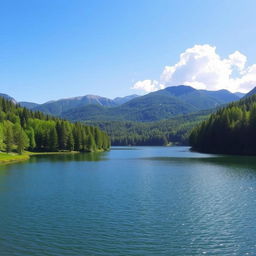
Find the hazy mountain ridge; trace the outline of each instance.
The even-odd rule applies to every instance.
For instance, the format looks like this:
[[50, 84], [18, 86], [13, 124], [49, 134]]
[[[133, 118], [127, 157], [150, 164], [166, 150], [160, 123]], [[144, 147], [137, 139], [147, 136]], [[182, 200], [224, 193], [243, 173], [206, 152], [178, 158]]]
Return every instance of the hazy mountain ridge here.
[[71, 109], [78, 108], [87, 105], [91, 105], [91, 104], [109, 107], [117, 106], [117, 105], [113, 100], [95, 95], [85, 95], [87, 96], [82, 96], [64, 99], [62, 99], [55, 101], [48, 102], [35, 107], [33, 110], [38, 110], [48, 114], [60, 116], [62, 113]]
[[60, 116], [62, 113], [75, 108], [78, 108], [89, 105], [95, 105], [107, 107], [114, 107], [125, 103], [134, 98], [138, 97], [140, 96], [133, 94], [135, 95], [131, 95], [123, 97], [118, 97], [114, 99], [113, 100], [105, 97], [103, 97], [96, 95], [88, 95], [75, 97], [67, 98], [56, 100], [52, 100], [42, 104], [40, 104], [29, 102], [20, 102], [21, 105], [30, 109], [34, 110], [38, 110], [48, 114]]
[[11, 101], [15, 104], [17, 104], [17, 101], [12, 97], [6, 94], [2, 93], [0, 93], [0, 97], [4, 98]]
[[241, 98], [245, 96], [247, 94], [245, 93], [239, 92], [235, 92], [234, 94]]
[[134, 95], [130, 95], [122, 97], [118, 97], [114, 98], [114, 102], [115, 102], [119, 105], [123, 104], [135, 98], [140, 97], [139, 95], [133, 94]]
[[38, 106], [39, 105], [41, 105], [36, 103], [23, 101], [22, 102], [18, 102], [20, 106], [30, 109], [32, 109]]
[[246, 98], [251, 96], [255, 94], [256, 94], [256, 87], [253, 88], [253, 89], [243, 96], [243, 98]]
[[[186, 114], [203, 110], [215, 108], [222, 105], [230, 102], [239, 100], [241, 97], [241, 93], [238, 97], [237, 93], [232, 93], [226, 90], [212, 91], [194, 89], [193, 87], [182, 85], [177, 86], [173, 86], [141, 96], [135, 95], [131, 95], [124, 97], [119, 97], [112, 99], [95, 95], [87, 95], [51, 101], [41, 104], [30, 102], [19, 102], [20, 105], [33, 110], [38, 110], [48, 114], [59, 116], [73, 121], [98, 120], [123, 120], [149, 122], [171, 118], [177, 115]], [[16, 102], [13, 98], [8, 95], [3, 94], [5, 98], [9, 97]]]
[[174, 116], [182, 114], [186, 114], [202, 110], [214, 108], [233, 101], [239, 100], [239, 97], [226, 90], [215, 91], [197, 90], [189, 86], [180, 85], [180, 86], [167, 87], [167, 88], [138, 97], [127, 102], [119, 106], [113, 108], [109, 108], [88, 106], [84, 106], [80, 108], [72, 109], [62, 113], [62, 117], [75, 121], [92, 120], [124, 120], [148, 122], [171, 118]]

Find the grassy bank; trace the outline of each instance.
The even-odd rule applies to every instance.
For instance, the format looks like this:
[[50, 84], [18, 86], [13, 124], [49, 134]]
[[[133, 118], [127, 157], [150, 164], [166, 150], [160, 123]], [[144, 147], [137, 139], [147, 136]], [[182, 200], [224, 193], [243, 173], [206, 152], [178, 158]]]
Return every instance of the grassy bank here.
[[31, 156], [34, 155], [49, 155], [64, 154], [76, 154], [81, 152], [78, 151], [65, 151], [49, 152], [32, 152], [26, 151], [24, 154]]
[[5, 164], [17, 162], [24, 161], [29, 159], [29, 155], [28, 154], [18, 155], [20, 154], [10, 153], [5, 153], [1, 152], [0, 155], [0, 164]]
[[[70, 154], [77, 154], [81, 152], [77, 151], [66, 151], [48, 152], [34, 152], [26, 151], [21, 155], [20, 155], [16, 153], [10, 153], [0, 152], [0, 164], [6, 164], [18, 162], [29, 160], [30, 156], [41, 155], [51, 155]], [[97, 152], [102, 152], [105, 150], [97, 150]]]
[[47, 155], [64, 154], [73, 154], [80, 153], [77, 151], [68, 151], [50, 152], [33, 152], [25, 151], [22, 155], [14, 153], [10, 153], [0, 152], [0, 164], [6, 164], [18, 162], [25, 161], [29, 159], [31, 155]]

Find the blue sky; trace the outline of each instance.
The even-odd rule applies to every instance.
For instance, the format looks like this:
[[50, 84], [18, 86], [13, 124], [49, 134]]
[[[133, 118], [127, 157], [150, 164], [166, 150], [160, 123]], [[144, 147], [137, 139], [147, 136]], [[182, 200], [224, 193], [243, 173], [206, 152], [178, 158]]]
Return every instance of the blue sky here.
[[[0, 92], [9, 94], [17, 99], [42, 103], [48, 100], [90, 94], [95, 94], [111, 98], [136, 93], [143, 93], [143, 90], [132, 90], [137, 81], [155, 80], [157, 84], [161, 84], [160, 78], [165, 66], [172, 66], [180, 61], [180, 54], [197, 45], [209, 45], [216, 48], [217, 55], [224, 59], [233, 53], [237, 51], [247, 58], [246, 66], [251, 67], [256, 61], [256, 52], [255, 48], [256, 34], [256, 22], [255, 17], [256, 1], [252, 0], [235, 1], [219, 0], [212, 1], [208, 0], [179, 1], [163, 0], [95, 1], [77, 0], [10, 0], [0, 2]], [[169, 86], [172, 81], [180, 81], [173, 78], [165, 81]]]

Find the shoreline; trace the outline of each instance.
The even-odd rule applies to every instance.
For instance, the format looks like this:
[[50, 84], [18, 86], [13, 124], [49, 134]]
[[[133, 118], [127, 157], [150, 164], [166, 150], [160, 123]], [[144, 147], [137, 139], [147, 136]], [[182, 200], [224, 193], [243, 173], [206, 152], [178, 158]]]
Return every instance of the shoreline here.
[[97, 153], [104, 152], [104, 150], [97, 150], [99, 151], [92, 152], [88, 152], [70, 151], [65, 151], [47, 152], [35, 152], [25, 151], [24, 154], [20, 155], [16, 153], [12, 153], [0, 152], [0, 165], [10, 164], [15, 163], [17, 163], [29, 160], [31, 156], [44, 155], [54, 155], [71, 154], [90, 153]]
[[10, 153], [5, 153], [1, 152], [0, 155], [0, 165], [10, 164], [13, 163], [22, 162], [27, 160], [31, 157], [27, 154], [19, 155], [20, 154]]

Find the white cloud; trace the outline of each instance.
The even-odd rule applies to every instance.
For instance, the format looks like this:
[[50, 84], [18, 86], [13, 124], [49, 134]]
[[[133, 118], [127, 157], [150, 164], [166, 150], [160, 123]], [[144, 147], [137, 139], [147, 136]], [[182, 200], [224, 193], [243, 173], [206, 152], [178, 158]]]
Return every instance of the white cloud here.
[[240, 51], [235, 51], [234, 53], [229, 55], [228, 62], [229, 60], [230, 65], [237, 66], [241, 72], [242, 69], [243, 70], [247, 61], [247, 57], [239, 52]]
[[199, 89], [215, 90], [226, 89], [234, 92], [237, 91], [246, 92], [256, 86], [256, 64], [246, 67], [247, 57], [238, 51], [231, 54], [226, 59], [222, 59], [216, 52], [216, 47], [207, 44], [203, 45], [196, 45], [193, 47], [186, 50], [181, 54], [178, 62], [174, 65], [165, 67], [160, 77], [159, 81], [153, 80], [149, 80], [139, 81], [134, 84], [132, 88], [133, 89], [143, 90], [147, 92], [155, 91], [169, 86], [182, 85], [189, 85]]
[[243, 70], [242, 75], [241, 77], [234, 80], [234, 85], [235, 83], [236, 87], [240, 89], [240, 91], [244, 91], [246, 92], [252, 89], [256, 86], [256, 64], [250, 65], [247, 69]]
[[166, 87], [158, 82], [159, 81], [153, 80], [142, 80], [144, 81], [139, 81], [134, 84], [132, 88], [133, 89], [142, 90], [146, 92], [151, 92], [156, 91], [160, 89], [164, 89]]

